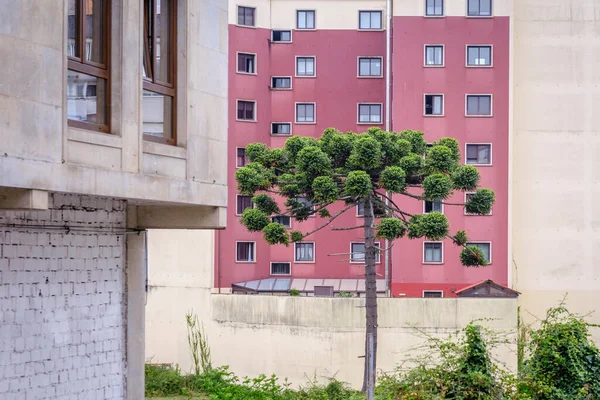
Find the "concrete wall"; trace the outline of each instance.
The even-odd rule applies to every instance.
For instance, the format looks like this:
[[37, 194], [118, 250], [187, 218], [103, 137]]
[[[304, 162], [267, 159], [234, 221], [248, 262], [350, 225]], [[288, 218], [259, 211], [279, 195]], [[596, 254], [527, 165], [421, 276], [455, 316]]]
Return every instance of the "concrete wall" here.
[[[597, 30], [599, 0], [576, 1], [572, 0], [520, 0], [514, 2], [514, 44], [512, 166], [513, 213], [512, 222], [513, 247], [512, 262], [515, 288], [522, 292], [521, 305], [541, 317], [546, 308], [556, 304], [568, 292], [568, 307], [573, 311], [585, 313], [597, 308], [600, 295], [600, 211], [597, 206], [600, 200], [600, 138], [598, 131], [600, 120], [596, 105], [600, 95], [598, 90], [600, 59], [597, 55], [600, 48], [600, 37]], [[600, 313], [590, 315], [591, 322], [600, 323]], [[600, 344], [600, 331], [593, 330], [596, 339]]]
[[[126, 226], [125, 201], [74, 195], [52, 194], [48, 211], [32, 211], [28, 212], [0, 211], [0, 399], [63, 399], [70, 398], [121, 399], [125, 397], [126, 333], [126, 310], [125, 235], [118, 232]], [[55, 226], [69, 225], [72, 230], [49, 228]]]
[[[185, 371], [191, 368], [191, 360], [187, 342], [185, 313], [192, 310], [203, 320], [215, 365], [229, 365], [234, 372], [242, 376], [275, 373], [282, 378], [288, 377], [294, 385], [306, 383], [306, 376], [336, 377], [357, 387], [362, 383], [362, 359], [357, 358], [364, 354], [364, 307], [361, 299], [319, 298], [211, 294], [212, 263], [210, 253], [212, 239], [207, 232], [178, 232], [175, 237], [169, 231], [151, 231], [148, 236], [149, 256], [149, 289], [146, 308], [146, 360], [156, 363], [178, 363]], [[408, 323], [415, 324], [433, 336], [446, 336], [465, 326], [469, 321], [479, 318], [494, 318], [487, 325], [499, 330], [515, 329], [517, 303], [515, 299], [379, 299], [379, 368], [390, 372], [407, 354], [407, 350], [422, 343]], [[502, 347], [497, 354], [514, 368], [514, 354]], [[170, 238], [179, 244], [171, 250], [158, 245]], [[168, 270], [160, 267], [165, 263], [169, 264]]]

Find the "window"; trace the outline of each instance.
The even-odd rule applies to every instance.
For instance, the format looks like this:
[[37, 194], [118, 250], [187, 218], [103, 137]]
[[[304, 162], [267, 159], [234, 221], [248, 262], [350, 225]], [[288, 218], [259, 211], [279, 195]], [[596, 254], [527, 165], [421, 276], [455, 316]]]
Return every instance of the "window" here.
[[175, 16], [174, 1], [144, 0], [143, 94], [142, 107], [143, 131], [146, 139], [172, 144], [176, 143], [175, 114], [175, 76], [176, 54], [175, 50], [176, 36]]
[[471, 116], [492, 116], [491, 107], [491, 95], [467, 95], [466, 115]]
[[289, 263], [277, 262], [272, 262], [271, 265], [271, 270], [270, 274], [273, 275], [291, 275], [291, 264]]
[[272, 81], [271, 86], [272, 89], [291, 89], [291, 77], [272, 77]]
[[443, 298], [443, 291], [435, 290], [427, 290], [423, 291], [423, 298]]
[[236, 249], [236, 262], [256, 262], [256, 255], [255, 242], [237, 242]]
[[272, 217], [272, 222], [279, 223], [286, 227], [286, 228], [290, 228], [291, 226], [291, 220], [290, 216], [278, 215]]
[[271, 134], [274, 135], [290, 135], [291, 133], [291, 123], [272, 123], [271, 126]]
[[297, 10], [297, 29], [315, 29], [315, 10]]
[[382, 57], [359, 57], [358, 74], [359, 77], [382, 77]]
[[68, 28], [67, 51], [68, 56], [67, 69], [67, 116], [69, 125], [103, 132], [109, 132], [109, 117], [108, 112], [109, 96], [108, 39], [109, 24], [108, 15], [108, 1], [98, 0], [68, 0]]
[[237, 202], [236, 213], [237, 215], [241, 215], [247, 208], [253, 208], [253, 204], [251, 200], [253, 196], [243, 195], [237, 195]]
[[489, 242], [469, 242], [465, 245], [469, 246], [473, 246], [477, 247], [483, 252], [488, 263], [489, 265], [492, 261], [491, 256], [491, 243]]
[[423, 263], [443, 263], [443, 243], [439, 242], [424, 242], [424, 254]]
[[426, 0], [426, 8], [425, 15], [428, 16], [443, 16], [443, 0]]
[[316, 121], [315, 114], [315, 103], [296, 103], [296, 123], [313, 123]]
[[[359, 243], [351, 243], [351, 253], [350, 262], [355, 263], [365, 263], [365, 253], [366, 249], [364, 241]], [[379, 250], [377, 250], [375, 263], [379, 263], [381, 260], [381, 255]], [[380, 243], [375, 241], [375, 246], [380, 249]]]
[[359, 29], [364, 30], [382, 30], [382, 11], [359, 11]]
[[425, 95], [424, 114], [430, 116], [443, 116], [443, 95]]
[[315, 258], [314, 253], [314, 243], [310, 242], [311, 243], [303, 242], [296, 242], [295, 245], [295, 262], [314, 262]]
[[305, 207], [307, 207], [311, 209], [311, 211], [314, 210], [314, 206], [313, 204], [308, 198], [304, 197], [297, 197], [296, 200], [297, 201], [303, 205]]
[[255, 121], [255, 102], [251, 101], [247, 101], [237, 100], [237, 119], [244, 121]]
[[291, 42], [291, 31], [283, 30], [275, 30], [273, 31], [272, 32], [272, 41], [275, 42]]
[[466, 164], [474, 164], [491, 165], [491, 144], [466, 144]]
[[438, 212], [443, 213], [443, 206], [442, 202], [438, 201], [424, 201], [424, 213]]
[[425, 66], [444, 66], [444, 60], [443, 56], [444, 46], [440, 45], [425, 45]]
[[237, 6], [238, 14], [238, 20], [237, 24], [242, 26], [246, 26], [255, 27], [255, 15], [256, 9], [251, 7]]
[[[475, 193], [465, 193], [465, 204], [469, 202]], [[481, 214], [468, 213], [465, 207], [465, 211], [464, 214], [467, 215], [479, 215]], [[490, 212], [487, 214], [484, 215], [492, 215], [492, 211], [490, 208]]]
[[256, 73], [256, 55], [247, 53], [238, 53], [237, 63], [237, 72], [243, 73], [254, 74]]
[[237, 150], [236, 167], [239, 168], [244, 167], [247, 163], [247, 158], [245, 150], [245, 148], [237, 148]]
[[358, 121], [360, 123], [382, 123], [382, 104], [358, 104], [358, 111], [359, 116]]
[[296, 57], [296, 76], [301, 77], [309, 76], [313, 78], [316, 74], [315, 67], [315, 57]]
[[467, 16], [492, 16], [492, 0], [468, 0], [468, 5]]
[[467, 66], [492, 66], [492, 46], [467, 46]]

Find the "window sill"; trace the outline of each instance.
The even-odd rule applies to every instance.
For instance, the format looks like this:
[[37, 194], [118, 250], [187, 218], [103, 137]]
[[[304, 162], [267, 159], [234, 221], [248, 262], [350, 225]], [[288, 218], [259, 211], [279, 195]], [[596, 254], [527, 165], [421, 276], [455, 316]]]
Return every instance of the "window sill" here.
[[257, 120], [251, 120], [237, 119], [236, 117], [236, 122], [251, 123], [257, 123]]
[[424, 262], [421, 264], [426, 265], [442, 265], [445, 263], [443, 262]]
[[468, 118], [491, 118], [494, 116], [492, 115], [469, 115], [465, 114], [465, 117]]
[[257, 76], [257, 75], [256, 71], [255, 73], [239, 71], [236, 71], [236, 74], [243, 75]]
[[467, 165], [479, 167], [490, 167], [494, 165], [490, 163], [491, 164], [486, 164], [470, 163], [465, 163], [465, 165]]
[[293, 77], [298, 78], [305, 78], [303, 79], [309, 78], [313, 78], [313, 79], [317, 77], [316, 75], [296, 75]]
[[288, 137], [292, 136], [291, 132], [290, 134], [283, 134], [271, 133], [270, 135], [273, 137]]
[[181, 159], [187, 159], [187, 149], [167, 144], [144, 140], [143, 143], [143, 152], [145, 153], [164, 156]]
[[291, 88], [276, 88], [270, 87], [270, 90], [275, 91], [290, 91], [294, 89], [290, 87]]
[[425, 15], [422, 17], [427, 18], [433, 18], [435, 19], [444, 18], [447, 16], [443, 15]]
[[289, 276], [293, 275], [291, 273], [289, 274], [275, 274], [271, 273], [270, 276]]
[[385, 77], [383, 75], [377, 76], [365, 76], [357, 75], [357, 78], [362, 79], [381, 79]]
[[445, 64], [439, 65], [435, 64], [433, 65], [429, 64], [428, 66], [428, 64], [424, 64], [423, 67], [426, 68], [445, 68]]
[[316, 121], [314, 122], [295, 122], [296, 125], [316, 125]]
[[295, 31], [299, 31], [300, 32], [304, 31], [311, 32], [317, 31], [317, 28], [296, 28]]
[[246, 25], [235, 24], [235, 26], [242, 28], [256, 29], [257, 28], [254, 24], [254, 26]]
[[314, 264], [317, 262], [313, 261], [294, 261], [295, 264]]
[[469, 18], [477, 18], [490, 19], [495, 17], [493, 15], [487, 16], [471, 15], [467, 15], [464, 17]]
[[445, 116], [444, 114], [423, 114], [423, 117], [430, 118], [441, 118]]
[[493, 64], [491, 65], [465, 65], [466, 68], [470, 68], [470, 69], [474, 68], [478, 68], [487, 69], [493, 68]]
[[244, 264], [256, 264], [256, 261], [240, 261], [236, 260], [235, 263]]
[[360, 32], [382, 32], [386, 29], [380, 28], [380, 29], [362, 28], [361, 28], [356, 29]]
[[118, 148], [122, 148], [122, 137], [112, 134], [100, 132], [69, 126], [67, 130], [67, 139], [73, 141], [98, 145], [107, 147]]
[[275, 44], [291, 44], [294, 42], [292, 41], [278, 41], [270, 40], [270, 43]]
[[384, 125], [384, 122], [357, 122], [357, 125], [368, 125], [373, 126], [380, 125]]

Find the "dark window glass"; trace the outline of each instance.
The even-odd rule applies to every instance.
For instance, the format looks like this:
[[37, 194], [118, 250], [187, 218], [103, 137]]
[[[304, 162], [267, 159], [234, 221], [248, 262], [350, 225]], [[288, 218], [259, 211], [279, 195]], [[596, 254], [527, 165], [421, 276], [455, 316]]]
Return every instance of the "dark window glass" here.
[[425, 115], [443, 115], [443, 95], [425, 95]]
[[425, 201], [425, 213], [436, 212], [442, 212], [442, 203], [440, 202]]
[[236, 248], [236, 260], [242, 262], [255, 262], [255, 242], [238, 242]]
[[238, 6], [238, 25], [247, 26], [255, 26], [255, 8], [249, 7]]
[[272, 31], [272, 40], [275, 42], [290, 42], [291, 40], [291, 31], [287, 31], [275, 30], [276, 31]]
[[290, 89], [291, 87], [291, 78], [287, 77], [272, 77], [272, 88], [275, 89]]
[[272, 222], [280, 223], [281, 224], [289, 228], [291, 225], [291, 220], [290, 216], [279, 215], [281, 216], [276, 216], [272, 217]]
[[275, 263], [271, 263], [271, 275], [290, 275], [291, 273], [291, 264], [289, 263], [277, 263], [273, 262]]
[[491, 164], [491, 145], [487, 144], [467, 144], [466, 153], [466, 164]]
[[237, 112], [237, 120], [247, 120], [251, 121], [255, 119], [255, 103], [250, 101], [238, 101]]
[[247, 159], [246, 155], [245, 148], [238, 148], [237, 151], [236, 167], [242, 167], [246, 165], [247, 163]]
[[443, 14], [443, 0], [426, 0], [426, 15], [429, 16], [442, 16]]
[[423, 298], [442, 298], [443, 296], [443, 292], [441, 291], [424, 291], [423, 294]]
[[291, 132], [291, 124], [287, 123], [272, 123], [272, 128], [271, 133], [275, 135], [289, 135]]
[[248, 208], [252, 208], [253, 206], [251, 199], [252, 199], [252, 196], [241, 195], [237, 195], [237, 203], [236, 212], [239, 216], [240, 215], [244, 212], [244, 210]]
[[303, 122], [315, 122], [314, 104], [296, 104], [296, 122], [302, 123]]
[[483, 116], [487, 116], [491, 115], [491, 95], [467, 95], [467, 115], [471, 116], [475, 116], [479, 115]]
[[255, 55], [251, 54], [242, 53], [238, 53], [238, 60], [237, 71], [244, 73], [256, 73], [255, 64]]

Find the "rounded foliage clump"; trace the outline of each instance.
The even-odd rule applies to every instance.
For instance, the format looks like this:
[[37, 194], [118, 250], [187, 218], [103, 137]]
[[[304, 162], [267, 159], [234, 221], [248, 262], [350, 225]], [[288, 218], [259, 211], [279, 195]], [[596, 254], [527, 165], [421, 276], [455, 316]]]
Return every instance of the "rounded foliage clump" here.
[[470, 245], [465, 246], [460, 253], [460, 258], [462, 266], [471, 267], [485, 266], [488, 264], [486, 256], [480, 248], [476, 246]]
[[439, 145], [445, 146], [445, 147], [449, 148], [452, 152], [452, 158], [456, 163], [460, 162], [460, 148], [459, 144], [457, 140], [453, 138], [444, 137], [435, 142], [434, 141], [434, 146]]
[[289, 245], [289, 236], [286, 228], [282, 224], [274, 222], [272, 222], [265, 226], [262, 231], [264, 236], [267, 243], [271, 245], [280, 244], [287, 246]]
[[268, 152], [267, 146], [263, 143], [249, 143], [245, 148], [245, 153], [248, 158], [249, 162], [263, 162], [264, 158]]
[[307, 219], [311, 215], [312, 211], [312, 207], [300, 201], [296, 198], [290, 198], [285, 202], [285, 206], [287, 207], [289, 212], [292, 217], [299, 221], [303, 221]]
[[405, 130], [400, 133], [400, 137], [407, 140], [411, 143], [411, 152], [420, 155], [424, 155], [426, 151], [427, 147], [427, 143], [424, 138], [424, 133], [420, 131], [409, 130]]
[[312, 146], [316, 146], [316, 142], [313, 137], [296, 136], [292, 136], [286, 140], [283, 148], [288, 158], [292, 164], [296, 162], [296, 158], [299, 152], [306, 147]]
[[413, 153], [401, 158], [399, 165], [406, 173], [408, 175], [416, 175], [420, 173], [423, 166], [423, 158], [417, 154]]
[[454, 189], [465, 191], [470, 191], [476, 189], [480, 179], [480, 175], [478, 169], [471, 165], [463, 165], [454, 170], [452, 174], [452, 179], [454, 183]]
[[319, 203], [330, 203], [336, 201], [338, 196], [338, 189], [337, 185], [334, 181], [330, 176], [320, 176], [315, 178], [312, 184], [312, 188], [314, 195], [314, 200]]
[[382, 218], [376, 228], [376, 236], [379, 238], [383, 238], [389, 240], [393, 240], [404, 236], [406, 232], [406, 228], [403, 222], [396, 218]]
[[352, 151], [348, 161], [348, 167], [353, 170], [372, 170], [380, 167], [382, 156], [382, 146], [375, 138], [366, 134], [362, 134], [354, 142]]
[[489, 189], [482, 188], [478, 190], [473, 194], [470, 197], [465, 206], [465, 211], [470, 214], [474, 214], [485, 215], [489, 214], [493, 205], [495, 201], [495, 195], [493, 191]]
[[241, 216], [241, 221], [244, 226], [251, 232], [257, 232], [262, 230], [271, 222], [269, 216], [262, 211], [258, 209], [254, 208], [248, 208], [244, 210]]
[[305, 173], [309, 177], [315, 177], [327, 173], [331, 170], [331, 160], [319, 147], [304, 147], [297, 155], [296, 160], [296, 167], [299, 173]]
[[451, 149], [445, 146], [441, 145], [437, 145], [430, 148], [427, 153], [426, 164], [429, 171], [432, 172], [449, 173], [455, 169], [458, 165], [457, 161], [454, 159], [453, 154]]
[[272, 178], [269, 173], [262, 165], [253, 162], [237, 170], [235, 174], [235, 177], [238, 184], [238, 189], [241, 194], [246, 194], [250, 195], [259, 190], [267, 188], [271, 185], [270, 179]]
[[395, 193], [399, 193], [403, 192], [406, 188], [407, 184], [406, 179], [406, 174], [404, 170], [400, 167], [396, 166], [388, 166], [381, 172], [380, 177], [380, 184], [382, 188], [389, 192]]
[[364, 171], [359, 170], [357, 171], [351, 171], [348, 175], [345, 182], [345, 194], [355, 197], [367, 197], [371, 193], [372, 189], [371, 177]]
[[423, 237], [425, 237], [431, 240], [440, 240], [446, 237], [449, 231], [449, 223], [447, 218], [444, 214], [437, 212], [432, 212], [427, 214], [419, 214], [415, 215], [410, 219], [408, 229], [408, 236], [412, 239]]
[[251, 200], [257, 209], [268, 215], [277, 213], [281, 212], [275, 200], [268, 195], [263, 193], [260, 194], [256, 195]]
[[456, 232], [456, 233], [453, 237], [455, 244], [460, 245], [464, 245], [468, 242], [468, 238], [466, 232], [462, 230], [460, 230]]
[[423, 192], [423, 198], [430, 200], [434, 200], [445, 199], [452, 193], [453, 183], [450, 177], [439, 173], [427, 176], [424, 180], [422, 184]]
[[290, 233], [290, 237], [292, 242], [297, 242], [301, 241], [304, 237], [304, 236], [301, 231], [296, 230], [292, 230]]

